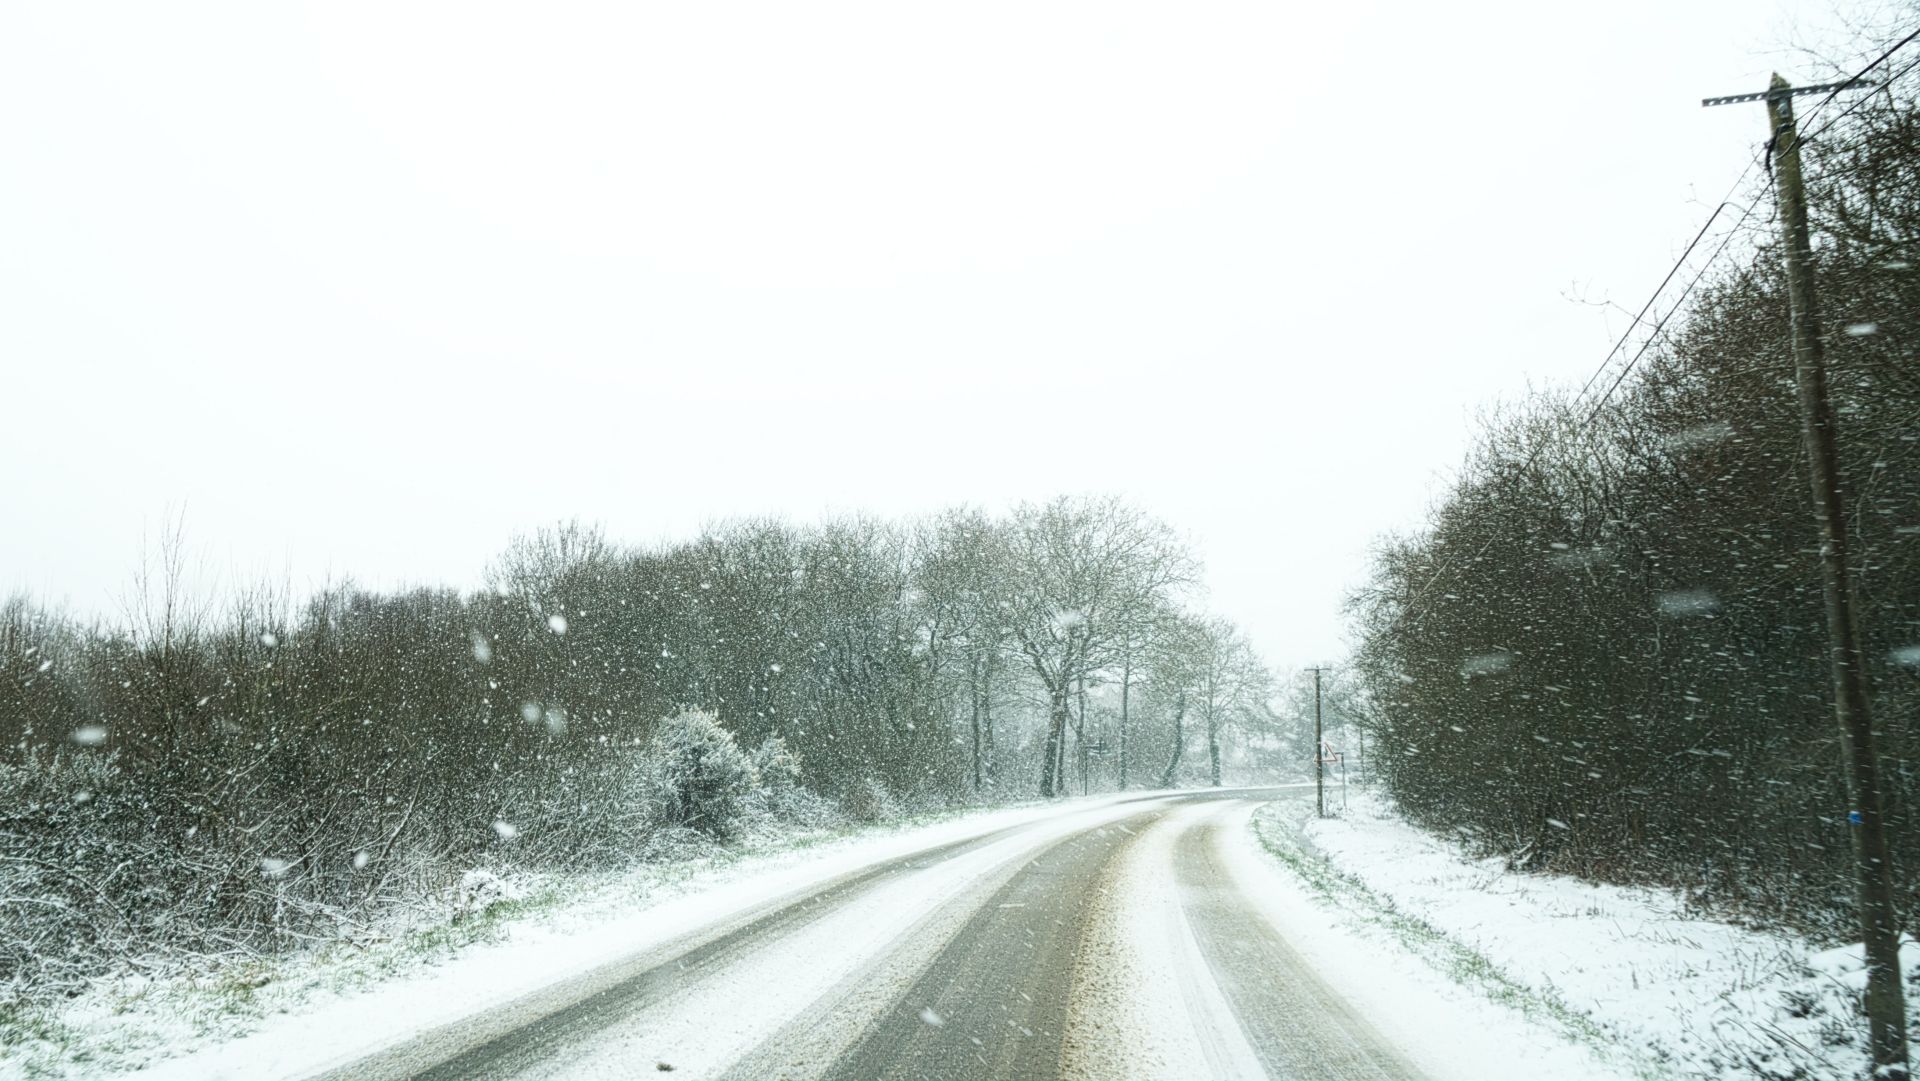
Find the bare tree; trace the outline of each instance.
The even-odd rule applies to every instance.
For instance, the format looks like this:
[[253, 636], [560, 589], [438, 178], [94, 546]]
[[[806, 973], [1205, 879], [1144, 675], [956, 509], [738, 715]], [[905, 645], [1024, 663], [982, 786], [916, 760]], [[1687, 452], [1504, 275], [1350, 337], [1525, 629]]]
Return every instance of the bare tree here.
[[1041, 793], [1050, 797], [1065, 791], [1061, 768], [1073, 696], [1083, 681], [1091, 681], [1123, 656], [1128, 632], [1144, 613], [1167, 605], [1169, 598], [1192, 583], [1198, 568], [1166, 527], [1111, 497], [1074, 499], [1064, 497], [1043, 505], [1021, 505], [1008, 524], [1006, 598], [1009, 635], [1046, 695], [1048, 716], [1042, 754]]
[[1228, 727], [1249, 716], [1256, 716], [1271, 690], [1270, 677], [1239, 630], [1225, 619], [1213, 618], [1197, 624], [1194, 638], [1196, 646], [1192, 676], [1192, 700], [1197, 706], [1206, 728], [1210, 785], [1221, 786], [1224, 738]]
[[925, 644], [943, 704], [952, 696], [946, 688], [964, 686], [969, 737], [971, 785], [977, 793], [992, 788], [996, 780], [994, 703], [1010, 635], [1002, 601], [1006, 535], [984, 514], [968, 507], [948, 512], [922, 528], [915, 571], [915, 587], [920, 638]]

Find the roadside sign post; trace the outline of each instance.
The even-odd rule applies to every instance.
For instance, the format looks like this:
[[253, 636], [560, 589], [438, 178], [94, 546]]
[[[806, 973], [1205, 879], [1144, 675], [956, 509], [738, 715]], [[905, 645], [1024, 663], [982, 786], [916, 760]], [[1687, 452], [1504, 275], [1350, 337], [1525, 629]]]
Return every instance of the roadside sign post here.
[[[1341, 809], [1344, 814], [1347, 805], [1346, 786], [1347, 781], [1344, 760], [1344, 752], [1338, 750], [1323, 741], [1318, 748], [1317, 761], [1319, 765], [1338, 765], [1340, 769], [1341, 791]], [[1320, 817], [1325, 817], [1323, 810]]]

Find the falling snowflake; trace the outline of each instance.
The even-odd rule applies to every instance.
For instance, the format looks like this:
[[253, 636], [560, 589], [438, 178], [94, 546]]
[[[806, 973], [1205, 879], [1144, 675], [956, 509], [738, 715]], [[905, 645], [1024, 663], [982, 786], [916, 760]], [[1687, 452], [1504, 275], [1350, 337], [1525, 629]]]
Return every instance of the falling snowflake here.
[[1665, 442], [1670, 450], [1678, 452], [1709, 446], [1723, 442], [1733, 437], [1735, 432], [1731, 424], [1723, 420], [1715, 420], [1683, 429], [1668, 436]]
[[1504, 651], [1470, 656], [1463, 661], [1460, 667], [1460, 674], [1467, 678], [1496, 675], [1505, 672], [1511, 665], [1513, 655]]
[[1714, 594], [1705, 590], [1681, 590], [1662, 593], [1657, 599], [1657, 606], [1662, 614], [1677, 618], [1684, 618], [1710, 616], [1720, 608], [1720, 602]]

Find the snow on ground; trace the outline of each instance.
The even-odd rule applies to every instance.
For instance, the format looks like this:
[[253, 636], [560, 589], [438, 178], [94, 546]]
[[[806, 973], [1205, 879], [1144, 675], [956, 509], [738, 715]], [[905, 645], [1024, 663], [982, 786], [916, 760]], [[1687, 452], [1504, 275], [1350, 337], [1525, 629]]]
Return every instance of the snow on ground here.
[[[1431, 959], [1421, 945], [1383, 935], [1358, 912], [1349, 898], [1326, 894], [1276, 860], [1260, 840], [1274, 831], [1253, 829], [1242, 810], [1222, 843], [1222, 853], [1243, 891], [1335, 992], [1375, 1021], [1426, 1075], [1438, 1081], [1528, 1081], [1544, 1077], [1565, 1081], [1616, 1081], [1631, 1074], [1630, 1068], [1603, 1060], [1593, 1048], [1498, 1003], [1424, 962]], [[1310, 802], [1290, 800], [1267, 805], [1252, 816], [1260, 826], [1276, 826], [1297, 838], [1295, 819], [1312, 813]]]
[[[1247, 1072], [1223, 1003], [1210, 1000], [1170, 874], [1172, 839], [1210, 813], [1236, 815], [1222, 850], [1243, 891], [1338, 993], [1379, 1022], [1422, 1068], [1441, 1079], [1677, 1077], [1858, 1077], [1864, 1063], [1854, 1001], [1862, 984], [1858, 949], [1819, 950], [1802, 940], [1694, 918], [1673, 895], [1511, 873], [1408, 825], [1363, 792], [1342, 819], [1315, 821], [1305, 800], [1283, 799], [1257, 811], [1198, 806], [1173, 813], [1118, 862], [1094, 937], [1123, 978], [1083, 989], [1118, 1032], [1141, 1037], [1111, 1042], [1122, 1061], [1081, 1063], [1086, 1075], [1179, 1076], [1182, 1064], [1204, 1061], [1228, 1073]], [[0, 1078], [98, 1076], [145, 1065], [147, 1081], [295, 1076], [338, 1065], [456, 1019], [496, 1009], [534, 990], [869, 865], [1046, 818], [1058, 821], [886, 895], [902, 909], [893, 914], [857, 906], [821, 933], [863, 928], [864, 940], [898, 939], [900, 922], [1057, 832], [1122, 812], [1116, 803], [1135, 794], [995, 811], [771, 853], [648, 866], [574, 884], [554, 902], [488, 925], [488, 933], [410, 952], [393, 944], [332, 950], [258, 971], [239, 966], [214, 978], [115, 984], [71, 1003], [43, 1048], [0, 1047]], [[766, 964], [798, 973], [812, 954], [796, 947]], [[778, 986], [781, 974], [755, 966], [759, 986]], [[840, 972], [807, 973], [810, 988]], [[1174, 1015], [1194, 1023], [1167, 1028]]]
[[[1454, 845], [1405, 823], [1383, 800], [1363, 792], [1353, 797], [1345, 817], [1315, 821], [1306, 805], [1272, 804], [1255, 822], [1257, 838], [1295, 877], [1310, 879], [1324, 902], [1340, 906], [1342, 931], [1397, 938], [1461, 985], [1516, 1008], [1604, 1051], [1615, 1062], [1646, 1076], [1725, 1078], [1839, 1078], [1865, 1075], [1866, 1062], [1857, 1002], [1864, 980], [1860, 948], [1820, 949], [1795, 936], [1755, 931], [1691, 915], [1673, 893], [1590, 884], [1561, 876], [1512, 873], [1498, 860], [1468, 858]], [[1304, 845], [1289, 850], [1288, 836], [1298, 837], [1292, 819], [1304, 819]], [[1911, 982], [1920, 954], [1910, 940], [1905, 954]]]
[[574, 881], [556, 902], [498, 923], [469, 941], [452, 928], [428, 928], [425, 946], [392, 942], [362, 951], [344, 947], [254, 970], [244, 965], [200, 980], [116, 981], [74, 1001], [47, 1025], [48, 1038], [36, 1045], [0, 1046], [0, 1079], [84, 1077], [135, 1070], [144, 1081], [208, 1081], [306, 1074], [342, 1064], [451, 1021], [501, 1007], [518, 997], [785, 895], [801, 892], [869, 865], [1046, 818], [1101, 811], [1142, 792], [973, 813], [931, 825], [870, 831], [855, 837], [734, 860], [709, 858], [678, 864], [647, 864], [619, 874]]

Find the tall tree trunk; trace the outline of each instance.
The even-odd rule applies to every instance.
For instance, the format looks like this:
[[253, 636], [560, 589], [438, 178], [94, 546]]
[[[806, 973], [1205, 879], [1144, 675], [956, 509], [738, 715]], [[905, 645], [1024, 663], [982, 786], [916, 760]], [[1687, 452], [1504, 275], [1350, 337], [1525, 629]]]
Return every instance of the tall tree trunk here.
[[1160, 779], [1160, 788], [1171, 788], [1184, 752], [1184, 716], [1186, 708], [1186, 694], [1183, 690], [1177, 693], [1174, 720], [1174, 735], [1170, 757]]
[[980, 701], [983, 741], [984, 773], [986, 785], [990, 788], [997, 787], [996, 749], [992, 711], [992, 698], [994, 667], [994, 659], [990, 654], [985, 662]]
[[1043, 750], [1043, 772], [1040, 795], [1050, 798], [1060, 793], [1063, 779], [1060, 775], [1061, 757], [1064, 741], [1065, 729], [1069, 711], [1069, 690], [1063, 679], [1059, 687], [1050, 688], [1049, 720], [1046, 740]]
[[1131, 657], [1130, 652], [1123, 667], [1121, 694], [1121, 704], [1118, 737], [1118, 789], [1125, 790], [1129, 784], [1128, 733], [1129, 711], [1129, 700], [1131, 676]]
[[969, 682], [972, 746], [972, 771], [973, 789], [977, 794], [982, 788], [982, 749], [980, 660], [977, 655], [969, 660]]
[[1078, 679], [1077, 696], [1078, 711], [1075, 721], [1075, 749], [1083, 796], [1089, 793], [1089, 758], [1086, 740], [1086, 682], [1084, 672]]
[[1071, 697], [1063, 699], [1059, 724], [1059, 735], [1055, 745], [1056, 749], [1055, 795], [1065, 795], [1070, 787], [1067, 771], [1067, 729], [1071, 714]]
[[1219, 739], [1219, 727], [1217, 710], [1209, 708], [1207, 712], [1207, 732], [1210, 763], [1210, 778], [1212, 787], [1220, 787], [1222, 783], [1221, 760], [1221, 751]]

